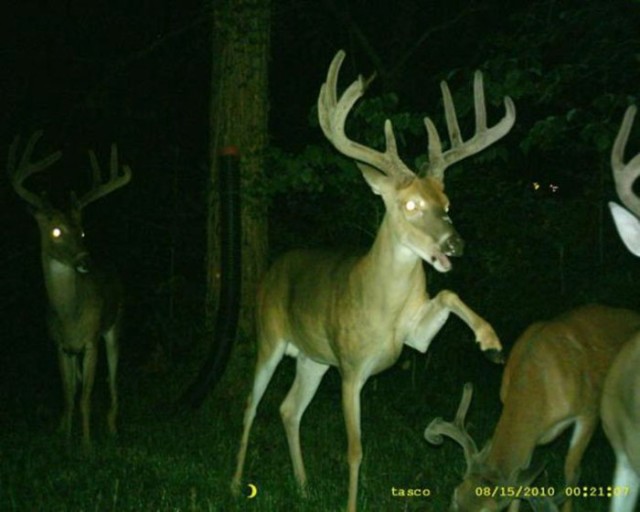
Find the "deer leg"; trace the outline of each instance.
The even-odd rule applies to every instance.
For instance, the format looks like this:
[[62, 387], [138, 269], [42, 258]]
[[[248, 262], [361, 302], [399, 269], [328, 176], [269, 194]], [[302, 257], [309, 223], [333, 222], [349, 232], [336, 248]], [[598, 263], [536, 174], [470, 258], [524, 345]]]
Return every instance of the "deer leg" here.
[[58, 359], [63, 388], [64, 400], [64, 411], [60, 423], [59, 430], [64, 433], [67, 439], [70, 439], [73, 417], [73, 413], [75, 406], [75, 397], [77, 381], [77, 375], [76, 356], [65, 353], [59, 346], [58, 351]]
[[236, 470], [231, 483], [231, 490], [234, 495], [239, 494], [242, 476], [246, 455], [250, 431], [256, 412], [257, 407], [271, 379], [276, 368], [284, 356], [286, 344], [282, 342], [275, 346], [275, 348], [265, 353], [259, 351], [258, 360], [256, 367], [252, 391], [248, 398], [243, 421], [243, 432], [240, 446], [237, 457], [237, 463]]
[[87, 344], [84, 353], [82, 375], [82, 391], [80, 405], [83, 433], [83, 444], [85, 452], [91, 452], [91, 437], [90, 426], [91, 404], [91, 398], [95, 376], [98, 348], [96, 342]]
[[501, 352], [502, 346], [495, 332], [489, 323], [470, 309], [455, 293], [448, 290], [443, 290], [425, 303], [408, 344], [420, 351], [425, 352], [434, 336], [438, 333], [446, 321], [451, 311], [467, 324], [469, 328], [473, 331], [482, 351], [492, 350]]
[[520, 508], [520, 501], [521, 500], [517, 499], [513, 501], [512, 501], [510, 505], [509, 504], [508, 512], [519, 512]]
[[[567, 455], [564, 466], [565, 485], [569, 487], [577, 485], [579, 477], [579, 472], [581, 460], [596, 427], [596, 421], [592, 418], [578, 418], [575, 423]], [[571, 512], [572, 508], [572, 502], [568, 498], [562, 506], [562, 512]]]
[[[634, 511], [640, 487], [640, 477], [633, 469], [625, 453], [622, 451], [616, 451], [616, 463], [613, 484], [613, 488], [618, 492], [615, 492], [611, 502], [611, 506], [610, 510], [614, 512], [632, 512]], [[628, 494], [624, 495], [627, 490]]]
[[108, 367], [108, 375], [111, 403], [107, 418], [108, 429], [111, 434], [115, 434], [117, 430], [116, 424], [118, 408], [117, 385], [117, 371], [119, 355], [119, 351], [117, 331], [117, 326], [113, 326], [104, 336], [105, 342], [106, 352]]
[[343, 374], [342, 389], [343, 410], [345, 418], [348, 442], [348, 452], [347, 456], [349, 468], [349, 490], [347, 512], [356, 512], [359, 470], [362, 458], [360, 394], [364, 382], [359, 378], [349, 378]]
[[299, 428], [301, 419], [307, 407], [315, 394], [322, 379], [330, 365], [318, 363], [300, 354], [297, 359], [295, 380], [288, 394], [280, 407], [280, 411], [287, 437], [295, 477], [303, 495], [306, 495], [306, 475], [300, 445]]

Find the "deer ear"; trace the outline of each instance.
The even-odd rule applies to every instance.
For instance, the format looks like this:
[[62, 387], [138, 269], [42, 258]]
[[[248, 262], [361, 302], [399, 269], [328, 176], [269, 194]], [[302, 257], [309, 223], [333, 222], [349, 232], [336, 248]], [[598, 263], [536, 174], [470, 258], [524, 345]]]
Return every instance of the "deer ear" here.
[[357, 161], [356, 163], [362, 174], [374, 193], [378, 195], [384, 195], [393, 185], [392, 180], [374, 167]]
[[640, 256], [640, 221], [630, 212], [616, 203], [612, 202], [609, 202], [609, 207], [619, 234], [625, 245], [630, 252], [636, 256]]

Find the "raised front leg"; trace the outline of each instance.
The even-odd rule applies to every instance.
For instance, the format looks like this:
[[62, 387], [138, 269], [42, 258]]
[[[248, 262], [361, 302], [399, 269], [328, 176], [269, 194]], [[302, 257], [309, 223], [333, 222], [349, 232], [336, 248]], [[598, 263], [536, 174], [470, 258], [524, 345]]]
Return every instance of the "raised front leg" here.
[[[417, 316], [413, 330], [406, 344], [422, 352], [426, 352], [432, 340], [442, 327], [448, 318], [450, 313], [453, 313], [466, 323], [473, 332], [482, 351], [490, 351], [495, 354], [501, 353], [502, 346], [495, 332], [489, 323], [469, 308], [455, 293], [448, 290], [443, 290], [430, 300], [426, 301]], [[499, 359], [497, 356], [491, 359]]]

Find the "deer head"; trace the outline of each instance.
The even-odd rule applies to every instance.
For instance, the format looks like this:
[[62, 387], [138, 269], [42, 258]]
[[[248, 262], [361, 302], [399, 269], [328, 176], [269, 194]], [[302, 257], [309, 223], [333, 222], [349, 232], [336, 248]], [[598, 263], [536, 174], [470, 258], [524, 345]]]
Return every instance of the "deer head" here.
[[[533, 467], [523, 470], [516, 470], [511, 474], [505, 475], [487, 465], [486, 460], [491, 447], [490, 439], [479, 452], [473, 439], [468, 433], [464, 424], [473, 393], [473, 387], [472, 383], [465, 383], [461, 400], [453, 422], [446, 422], [440, 417], [433, 420], [425, 430], [424, 435], [426, 440], [432, 444], [439, 445], [443, 443], [443, 435], [449, 437], [461, 445], [463, 449], [467, 467], [463, 481], [454, 491], [450, 507], [451, 512], [473, 511], [478, 512], [496, 512], [506, 509], [513, 500], [513, 496], [507, 496], [502, 492], [491, 493], [477, 492], [478, 489], [499, 490], [528, 486], [537, 479], [544, 466]], [[549, 507], [548, 501], [534, 506], [535, 510], [541, 510], [541, 506]]]
[[40, 233], [42, 254], [52, 261], [81, 273], [87, 273], [90, 268], [89, 254], [84, 243], [84, 231], [82, 225], [82, 209], [92, 202], [127, 184], [131, 177], [131, 169], [125, 165], [121, 174], [119, 169], [117, 147], [112, 144], [110, 162], [110, 176], [106, 182], [102, 182], [102, 174], [95, 153], [89, 150], [93, 182], [92, 188], [80, 198], [72, 191], [70, 195], [70, 209], [66, 212], [53, 207], [44, 194], [37, 194], [25, 188], [24, 183], [29, 177], [48, 168], [60, 159], [62, 155], [61, 151], [57, 151], [37, 161], [32, 161], [33, 151], [43, 132], [38, 130], [28, 140], [21, 158], [17, 160], [17, 153], [21, 137], [16, 137], [11, 145], [8, 160], [8, 172], [13, 188], [20, 197], [28, 203], [31, 212], [38, 224]]
[[486, 148], [508, 133], [515, 121], [515, 106], [509, 97], [504, 98], [506, 114], [494, 127], [487, 128], [486, 110], [482, 74], [476, 71], [474, 80], [475, 134], [468, 141], [463, 141], [457, 119], [451, 94], [446, 83], [441, 83], [446, 119], [450, 141], [450, 148], [444, 152], [441, 140], [433, 122], [427, 117], [424, 121], [428, 137], [429, 163], [421, 177], [410, 169], [399, 157], [392, 124], [388, 119], [384, 126], [386, 146], [383, 152], [365, 146], [348, 138], [345, 133], [346, 119], [353, 106], [362, 96], [368, 84], [361, 76], [349, 86], [339, 98], [337, 94], [337, 77], [345, 56], [344, 51], [339, 51], [333, 59], [318, 99], [318, 109], [320, 125], [327, 139], [344, 155], [354, 159], [373, 192], [382, 196], [390, 222], [395, 228], [393, 232], [401, 247], [432, 265], [438, 271], [445, 272], [451, 269], [449, 257], [461, 255], [463, 250], [463, 241], [454, 228], [449, 213], [449, 201], [444, 192], [444, 173], [449, 166]]

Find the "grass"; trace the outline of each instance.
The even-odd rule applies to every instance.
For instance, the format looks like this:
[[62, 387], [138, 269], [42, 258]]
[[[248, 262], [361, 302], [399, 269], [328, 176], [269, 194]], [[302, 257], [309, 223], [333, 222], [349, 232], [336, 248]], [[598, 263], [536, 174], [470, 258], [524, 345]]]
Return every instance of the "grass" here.
[[[257, 498], [233, 498], [228, 490], [240, 434], [243, 407], [250, 385], [254, 357], [250, 342], [237, 345], [225, 376], [200, 410], [175, 416], [164, 415], [162, 406], [180, 394], [198, 368], [199, 360], [172, 364], [159, 372], [149, 373], [124, 350], [120, 384], [121, 396], [120, 432], [116, 440], [107, 437], [105, 425], [106, 387], [103, 378], [96, 383], [93, 418], [95, 447], [93, 457], [83, 456], [77, 427], [70, 447], [54, 432], [61, 407], [60, 386], [52, 351], [34, 351], [41, 338], [15, 340], [13, 353], [3, 355], [3, 371], [0, 455], [0, 510], [7, 511], [336, 511], [344, 509], [347, 491], [346, 440], [340, 406], [340, 381], [337, 371], [330, 371], [303, 419], [301, 435], [310, 488], [310, 498], [302, 501], [297, 494], [278, 408], [292, 380], [294, 368], [290, 359], [282, 364], [267, 391], [253, 427], [244, 482], [257, 485]], [[434, 416], [453, 417], [465, 379], [475, 382], [475, 396], [468, 417], [470, 431], [480, 444], [490, 435], [499, 414], [497, 394], [501, 369], [485, 361], [471, 342], [471, 334], [456, 320], [446, 327], [425, 356], [407, 349], [398, 366], [370, 380], [363, 392], [362, 415], [364, 455], [360, 478], [359, 511], [444, 511], [465, 467], [461, 448], [449, 440], [439, 447], [428, 445], [421, 434]], [[591, 485], [606, 485], [611, 479], [613, 458], [602, 433], [598, 433], [584, 461], [582, 482]], [[548, 481], [559, 488], [562, 461], [568, 440], [567, 435], [540, 453], [548, 463]], [[608, 510], [603, 497], [577, 501], [575, 511], [595, 512]], [[429, 489], [429, 498], [393, 497], [392, 489]]]

